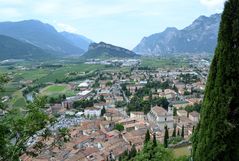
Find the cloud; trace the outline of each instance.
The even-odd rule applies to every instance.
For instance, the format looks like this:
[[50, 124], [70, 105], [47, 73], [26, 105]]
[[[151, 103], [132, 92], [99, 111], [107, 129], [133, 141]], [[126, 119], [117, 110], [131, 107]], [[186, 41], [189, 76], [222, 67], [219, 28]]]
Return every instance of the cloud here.
[[57, 23], [56, 26], [59, 31], [65, 31], [73, 33], [77, 33], [78, 30], [74, 27], [70, 25], [62, 23]]
[[210, 9], [222, 9], [225, 1], [227, 0], [200, 0], [200, 3]]

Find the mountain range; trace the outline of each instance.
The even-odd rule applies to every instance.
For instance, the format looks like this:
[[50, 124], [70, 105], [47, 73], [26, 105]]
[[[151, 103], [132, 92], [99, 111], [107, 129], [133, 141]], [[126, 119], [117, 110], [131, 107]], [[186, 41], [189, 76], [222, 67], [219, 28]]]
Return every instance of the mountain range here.
[[48, 53], [40, 48], [37, 47], [28, 43], [23, 42], [7, 36], [1, 35], [0, 36], [0, 60], [9, 59], [26, 59], [37, 58], [35, 59], [50, 58], [49, 53]]
[[125, 49], [121, 47], [116, 46], [102, 42], [99, 43], [94, 43], [90, 44], [90, 45], [87, 52], [82, 55], [83, 58], [91, 59], [102, 58], [132, 58], [140, 56], [129, 50]]
[[148, 36], [143, 38], [139, 44], [133, 49], [133, 51], [140, 54], [153, 55], [166, 55], [180, 53], [213, 53], [215, 49], [217, 42], [217, 37], [221, 18], [221, 14], [215, 14], [208, 17], [204, 16], [201, 16], [195, 20], [192, 24], [185, 28], [180, 30], [174, 27], [168, 27], [165, 31]]
[[[85, 50], [89, 45], [92, 41], [80, 35], [70, 33], [66, 32], [59, 32], [52, 26], [48, 24], [43, 23], [37, 20], [23, 20], [25, 21], [13, 22], [0, 22], [0, 35], [4, 35], [12, 38], [19, 41], [23, 42], [28, 45], [27, 46], [31, 45], [41, 49], [45, 53], [55, 56], [83, 55], [82, 54], [86, 51]], [[31, 55], [34, 57], [34, 54]], [[14, 48], [14, 46], [11, 47]], [[11, 54], [14, 55], [14, 53]], [[15, 50], [10, 50], [13, 51]], [[20, 53], [15, 53], [18, 54]]]

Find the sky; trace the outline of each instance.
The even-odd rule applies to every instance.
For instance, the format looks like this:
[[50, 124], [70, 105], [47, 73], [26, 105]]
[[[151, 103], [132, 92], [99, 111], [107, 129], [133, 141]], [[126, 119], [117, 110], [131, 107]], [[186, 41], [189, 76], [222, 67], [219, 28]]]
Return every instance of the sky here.
[[104, 42], [130, 49], [133, 49], [140, 41], [144, 37], [155, 33], [162, 32], [167, 27], [175, 27], [181, 29], [191, 24], [195, 19], [201, 15], [209, 16], [212, 14], [222, 12], [225, 0], [0, 0], [0, 21], [18, 21], [31, 19], [35, 19], [52, 25], [59, 31], [66, 31], [83, 35], [91, 39], [96, 42], [104, 41]]

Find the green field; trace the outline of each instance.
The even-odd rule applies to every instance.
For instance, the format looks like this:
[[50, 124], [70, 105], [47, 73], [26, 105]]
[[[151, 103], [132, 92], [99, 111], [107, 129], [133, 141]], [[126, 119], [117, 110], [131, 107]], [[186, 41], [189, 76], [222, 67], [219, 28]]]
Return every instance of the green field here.
[[39, 83], [54, 82], [57, 80], [61, 80], [65, 79], [68, 73], [71, 72], [76, 72], [80, 73], [85, 72], [91, 72], [97, 70], [103, 69], [105, 68], [104, 65], [96, 65], [80, 64], [74, 65], [70, 64], [72, 65], [66, 65], [63, 67], [62, 67], [50, 72], [45, 76], [41, 77], [38, 81]]
[[183, 147], [175, 148], [174, 147], [173, 152], [176, 157], [185, 156], [189, 156], [190, 154], [190, 152], [189, 147], [192, 147], [190, 146], [185, 146]]
[[70, 89], [70, 86], [66, 84], [59, 84], [55, 85], [51, 85], [46, 87], [42, 89], [41, 89], [40, 93], [41, 95], [50, 96], [58, 96], [60, 94], [65, 94], [67, 96], [72, 96], [76, 94], [76, 92]]
[[39, 79], [49, 74], [49, 71], [41, 69], [33, 69], [35, 70], [21, 71], [16, 74], [16, 77], [20, 77], [24, 80], [34, 80]]
[[188, 64], [189, 64], [187, 60], [182, 58], [167, 58], [151, 57], [143, 57], [141, 60], [141, 65], [139, 66], [143, 67], [158, 68], [179, 68], [188, 66]]

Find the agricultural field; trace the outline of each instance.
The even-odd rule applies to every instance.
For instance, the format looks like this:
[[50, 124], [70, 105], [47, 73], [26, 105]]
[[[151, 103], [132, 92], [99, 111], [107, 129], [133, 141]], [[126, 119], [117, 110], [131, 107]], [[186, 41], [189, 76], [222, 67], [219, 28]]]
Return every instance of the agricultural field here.
[[103, 69], [106, 67], [103, 65], [96, 65], [80, 64], [74, 65], [70, 64], [72, 65], [66, 65], [63, 67], [62, 67], [50, 72], [45, 76], [42, 77], [36, 82], [40, 83], [55, 82], [56, 80], [60, 80], [60, 81], [66, 78], [68, 73], [70, 73], [74, 72], [78, 74], [82, 74], [87, 73], [98, 70]]
[[71, 96], [76, 94], [76, 92], [72, 90], [71, 89], [69, 85], [65, 84], [57, 84], [55, 85], [51, 85], [44, 88], [40, 90], [40, 94], [46, 96], [57, 96], [61, 94], [66, 94], [66, 96]]
[[188, 61], [182, 58], [166, 58], [150, 57], [142, 57], [141, 61], [141, 65], [139, 66], [143, 67], [158, 68], [176, 68], [187, 67], [189, 65]]

